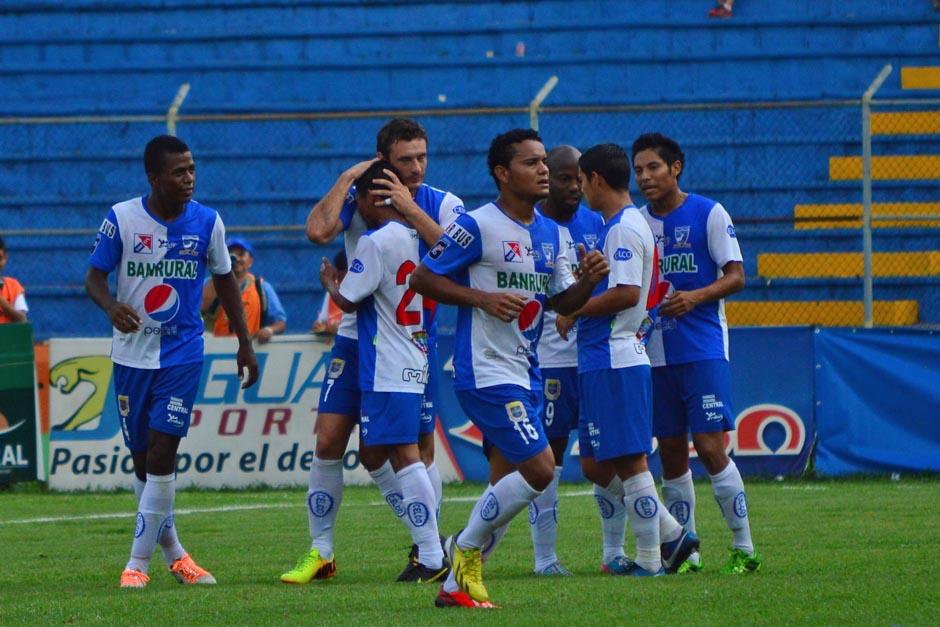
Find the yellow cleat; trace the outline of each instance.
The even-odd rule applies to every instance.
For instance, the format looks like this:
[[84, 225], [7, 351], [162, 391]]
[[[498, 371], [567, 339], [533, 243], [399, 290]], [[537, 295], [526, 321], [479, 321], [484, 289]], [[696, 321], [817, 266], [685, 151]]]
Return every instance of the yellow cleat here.
[[125, 569], [122, 573], [120, 579], [120, 588], [142, 588], [146, 587], [149, 581], [149, 576], [141, 571], [130, 569]]
[[318, 548], [313, 548], [308, 553], [301, 557], [296, 566], [291, 570], [285, 573], [280, 576], [280, 581], [289, 584], [305, 584], [315, 579], [328, 579], [334, 576], [336, 572], [336, 565], [335, 558], [327, 560], [320, 557]]
[[217, 583], [213, 575], [203, 568], [196, 564], [188, 553], [173, 562], [169, 569], [179, 583], [190, 585], [211, 585]]
[[456, 582], [461, 589], [465, 592], [475, 601], [482, 603], [489, 602], [489, 595], [482, 581], [482, 569], [481, 550], [477, 548], [463, 549], [458, 546], [455, 540], [452, 536], [448, 541], [448, 553]]

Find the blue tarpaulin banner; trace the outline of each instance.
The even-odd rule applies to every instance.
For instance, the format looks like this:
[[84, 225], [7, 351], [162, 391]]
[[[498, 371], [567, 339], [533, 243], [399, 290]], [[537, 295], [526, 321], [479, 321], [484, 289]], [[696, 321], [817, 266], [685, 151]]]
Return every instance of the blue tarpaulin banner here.
[[818, 445], [815, 468], [820, 475], [838, 475], [868, 472], [940, 472], [940, 333], [905, 329], [820, 329], [816, 336], [816, 381]]

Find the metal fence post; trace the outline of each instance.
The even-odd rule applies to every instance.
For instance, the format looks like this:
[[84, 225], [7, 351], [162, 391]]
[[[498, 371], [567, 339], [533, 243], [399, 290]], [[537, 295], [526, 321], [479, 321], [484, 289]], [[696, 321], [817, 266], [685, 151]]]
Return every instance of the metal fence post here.
[[167, 129], [167, 133], [172, 136], [176, 135], [176, 127], [179, 115], [178, 114], [180, 107], [190, 91], [190, 83], [186, 82], [181, 85], [168, 110], [166, 118]]
[[874, 95], [890, 74], [893, 68], [891, 64], [887, 64], [882, 69], [862, 96], [862, 152], [863, 212], [862, 219], [863, 241], [863, 291], [864, 313], [864, 328], [873, 328], [873, 298], [872, 241], [872, 159], [871, 130], [871, 101]]
[[539, 131], [538, 110], [541, 104], [555, 87], [558, 83], [558, 79], [557, 75], [552, 75], [535, 96], [530, 103], [529, 107], [530, 125], [531, 129]]

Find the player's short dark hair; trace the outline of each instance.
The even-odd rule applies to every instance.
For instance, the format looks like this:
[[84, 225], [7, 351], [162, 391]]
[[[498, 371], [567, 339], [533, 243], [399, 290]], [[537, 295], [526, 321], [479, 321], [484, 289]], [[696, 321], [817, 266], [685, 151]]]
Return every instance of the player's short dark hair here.
[[517, 128], [497, 136], [493, 139], [489, 148], [487, 160], [489, 172], [499, 190], [499, 182], [495, 174], [495, 167], [500, 166], [508, 168], [510, 163], [516, 152], [515, 145], [528, 140], [543, 142], [538, 132], [532, 129], [525, 129]]
[[647, 150], [653, 150], [660, 156], [669, 167], [677, 161], [681, 164], [678, 180], [684, 170], [684, 165], [685, 161], [684, 154], [679, 144], [674, 140], [666, 136], [659, 133], [647, 133], [639, 136], [632, 145], [632, 157], [635, 158], [638, 153]]
[[392, 180], [383, 170], [388, 170], [394, 173], [397, 178], [401, 179], [401, 174], [390, 162], [383, 160], [379, 160], [370, 165], [363, 174], [355, 180], [355, 186], [357, 195], [362, 196], [366, 196], [368, 192], [383, 187], [373, 182], [376, 179]]
[[348, 267], [348, 263], [346, 254], [344, 250], [340, 250], [333, 258], [333, 265], [341, 272], [347, 271]]
[[158, 173], [162, 171], [165, 163], [165, 156], [168, 154], [179, 154], [190, 152], [190, 148], [182, 141], [176, 137], [168, 135], [162, 135], [152, 138], [145, 147], [144, 156], [145, 173]]
[[387, 159], [390, 155], [389, 153], [393, 144], [398, 141], [411, 141], [417, 139], [422, 139], [429, 143], [427, 134], [425, 130], [420, 124], [413, 120], [406, 118], [394, 118], [384, 125], [377, 134], [376, 147], [377, 152]]
[[631, 163], [625, 151], [621, 146], [611, 143], [597, 144], [584, 152], [579, 159], [579, 167], [587, 178], [595, 171], [603, 178], [611, 188], [618, 190], [627, 190], [629, 186]]

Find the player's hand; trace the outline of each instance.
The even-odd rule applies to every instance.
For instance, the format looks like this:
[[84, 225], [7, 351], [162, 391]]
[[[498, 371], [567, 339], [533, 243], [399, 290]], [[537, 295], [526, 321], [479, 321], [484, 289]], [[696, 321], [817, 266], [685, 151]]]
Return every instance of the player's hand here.
[[360, 162], [347, 169], [343, 174], [344, 177], [347, 177], [353, 180], [357, 179], [374, 163], [379, 160], [377, 157], [372, 159]]
[[273, 335], [273, 331], [270, 327], [266, 326], [259, 329], [259, 330], [255, 337], [260, 344], [264, 344], [268, 342], [272, 339]]
[[525, 305], [526, 299], [518, 295], [509, 293], [487, 293], [484, 298], [481, 304], [481, 308], [488, 313], [498, 318], [504, 322], [510, 322], [519, 316]]
[[578, 243], [579, 269], [581, 276], [591, 283], [595, 285], [601, 282], [604, 278], [608, 276], [610, 269], [607, 258], [598, 250], [592, 250], [586, 253], [585, 245]]
[[699, 304], [699, 300], [692, 291], [674, 291], [665, 296], [660, 307], [660, 315], [665, 317], [677, 318], [690, 312]]
[[134, 308], [125, 303], [116, 302], [108, 311], [108, 315], [114, 327], [123, 333], [133, 333], [139, 331], [143, 322], [139, 315]]
[[391, 178], [389, 179], [373, 179], [373, 183], [382, 187], [371, 190], [371, 192], [377, 199], [374, 204], [379, 207], [384, 205], [386, 199], [391, 199], [391, 206], [406, 218], [413, 213], [414, 209], [421, 210], [414, 202], [411, 192], [398, 178], [392, 171], [386, 169], [382, 171]]
[[556, 316], [555, 325], [556, 329], [560, 336], [566, 341], [568, 341], [568, 335], [571, 328], [572, 328], [578, 319], [574, 316], [566, 316], [559, 314]]
[[322, 257], [321, 266], [319, 272], [319, 276], [322, 287], [328, 292], [338, 284], [338, 270], [330, 261], [327, 257]]
[[[259, 371], [255, 354], [250, 342], [240, 343], [237, 355], [238, 378], [243, 381], [241, 388], [245, 389], [254, 385], [258, 378]], [[244, 376], [247, 369], [247, 378]]]

